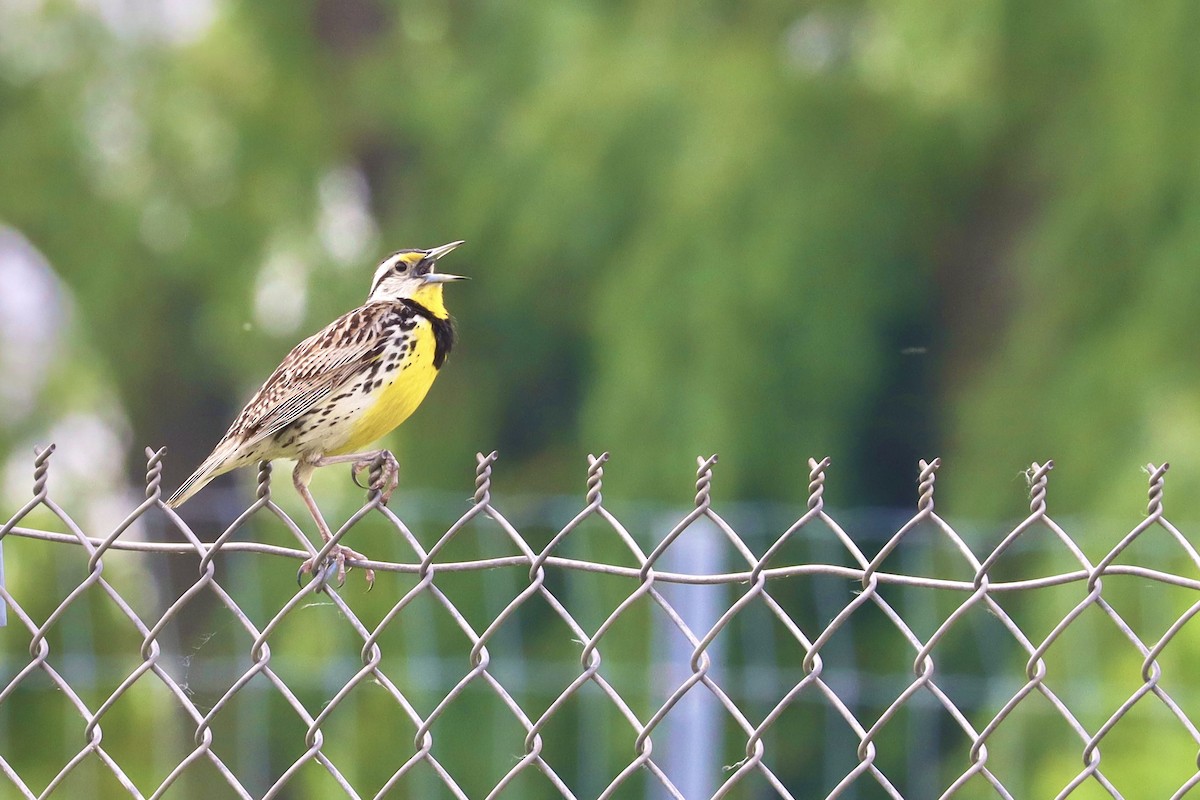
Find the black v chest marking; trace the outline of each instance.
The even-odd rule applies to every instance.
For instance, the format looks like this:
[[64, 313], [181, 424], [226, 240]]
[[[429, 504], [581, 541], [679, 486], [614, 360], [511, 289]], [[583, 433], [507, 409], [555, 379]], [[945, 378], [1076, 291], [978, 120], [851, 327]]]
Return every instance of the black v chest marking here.
[[426, 319], [431, 323], [435, 346], [433, 366], [439, 370], [456, 342], [456, 334], [453, 319], [449, 317], [443, 318], [438, 317], [425, 306], [411, 299], [404, 299], [400, 302], [413, 313]]

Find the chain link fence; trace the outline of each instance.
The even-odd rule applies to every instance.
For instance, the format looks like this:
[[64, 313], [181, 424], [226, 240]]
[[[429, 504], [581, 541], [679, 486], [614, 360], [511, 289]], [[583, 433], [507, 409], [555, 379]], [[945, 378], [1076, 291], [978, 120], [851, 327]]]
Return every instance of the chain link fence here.
[[916, 513], [883, 526], [825, 508], [827, 460], [809, 462], [807, 501], [792, 517], [713, 508], [714, 457], [698, 460], [692, 508], [673, 518], [608, 502], [601, 493], [606, 455], [588, 458], [585, 496], [572, 509], [544, 508], [521, 523], [492, 493], [494, 454], [478, 456], [474, 494], [463, 513], [443, 523], [399, 494], [388, 507], [373, 493], [361, 508], [324, 511], [343, 519], [330, 546], [352, 537], [356, 549], [388, 559], [350, 561], [352, 581], [367, 567], [378, 575], [374, 591], [317, 580], [296, 588], [295, 568], [319, 551], [272, 493], [270, 464], [260, 465], [255, 502], [208, 542], [162, 501], [162, 451], [149, 451], [145, 499], [110, 533], [90, 536], [51, 496], [49, 447], [35, 455], [33, 496], [0, 527], [8, 576], [0, 590], [8, 615], [0, 663], [0, 795], [29, 797], [656, 797], [683, 798], [1183, 796], [1198, 783], [1194, 631], [1184, 630], [1200, 609], [1200, 553], [1162, 514], [1164, 466], [1149, 465], [1148, 515], [1095, 558], [1047, 513], [1048, 462], [1029, 468], [1029, 514], [984, 550], [934, 512], [936, 461], [920, 463]]

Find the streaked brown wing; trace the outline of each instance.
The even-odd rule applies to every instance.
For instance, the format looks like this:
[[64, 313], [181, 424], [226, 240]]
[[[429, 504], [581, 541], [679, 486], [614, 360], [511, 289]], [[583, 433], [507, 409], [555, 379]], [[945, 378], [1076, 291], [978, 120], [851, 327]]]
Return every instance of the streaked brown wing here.
[[247, 445], [272, 436], [299, 418], [322, 400], [352, 381], [361, 370], [380, 357], [386, 342], [382, 321], [391, 312], [385, 304], [375, 304], [353, 310], [296, 346], [285, 358], [246, 406], [231, 427], [227, 437], [238, 436]]

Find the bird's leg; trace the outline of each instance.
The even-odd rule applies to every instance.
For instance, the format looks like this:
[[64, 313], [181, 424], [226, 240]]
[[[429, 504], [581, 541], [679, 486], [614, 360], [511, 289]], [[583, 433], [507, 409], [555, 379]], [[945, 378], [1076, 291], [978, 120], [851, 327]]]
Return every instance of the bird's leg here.
[[[361, 488], [380, 492], [382, 503], [386, 505], [398, 483], [398, 462], [392, 453], [385, 449], [370, 452], [322, 457], [310, 462], [316, 467], [345, 463], [351, 463], [352, 480]], [[363, 486], [358, 480], [359, 473], [371, 467], [378, 459], [382, 459], [380, 475], [367, 486]]]
[[[347, 559], [366, 560], [364, 555], [346, 546], [338, 544], [332, 548], [328, 557], [328, 563], [319, 567], [314, 557], [307, 560], [300, 566], [297, 576], [298, 584], [302, 575], [309, 572], [314, 573], [314, 580], [326, 581], [332, 571], [336, 571], [339, 588], [344, 584], [347, 568], [345, 563]], [[321, 535], [323, 543], [327, 543], [332, 539], [333, 535], [323, 517], [308, 487], [312, 472], [316, 465], [312, 462], [299, 460], [293, 473], [293, 483], [313, 518]], [[369, 589], [373, 586], [375, 576], [373, 570], [366, 568], [364, 574]]]

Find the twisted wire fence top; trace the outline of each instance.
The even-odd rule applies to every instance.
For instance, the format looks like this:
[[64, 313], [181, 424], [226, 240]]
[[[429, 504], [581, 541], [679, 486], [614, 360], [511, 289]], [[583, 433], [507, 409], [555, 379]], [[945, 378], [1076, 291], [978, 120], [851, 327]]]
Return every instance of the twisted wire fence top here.
[[[1029, 467], [1029, 512], [989, 550], [978, 552], [935, 508], [939, 459], [919, 462], [914, 512], [870, 551], [826, 510], [824, 495], [830, 459], [808, 460], [807, 495], [798, 518], [767, 537], [749, 537], [713, 507], [716, 456], [697, 459], [692, 504], [679, 518], [649, 531], [630, 527], [604, 504], [603, 483], [608, 454], [587, 456], [582, 507], [545, 535], [535, 536], [507, 517], [491, 492], [497, 453], [478, 454], [469, 507], [434, 536], [420, 535], [375, 491], [318, 547], [273, 497], [271, 464], [260, 464], [253, 502], [215, 537], [203, 540], [162, 498], [162, 450], [148, 450], [145, 498], [110, 531], [87, 531], [51, 497], [51, 446], [35, 452], [32, 495], [0, 528], [0, 541], [71, 545], [58, 557], [85, 556], [84, 576], [70, 578], [61, 594], [30, 578], [0, 585], [11, 620], [0, 678], [0, 723], [41, 686], [65, 697], [82, 737], [53, 769], [35, 768], [0, 734], [0, 772], [21, 797], [66, 793], [86, 770], [103, 774], [120, 797], [186, 796], [197, 779], [239, 797], [288, 797], [318, 781], [347, 797], [410, 796], [420, 785], [448, 796], [658, 797], [863, 796], [1018, 796], [1028, 782], [1010, 739], [1032, 739], [1025, 716], [1033, 706], [1058, 721], [1060, 759], [1047, 768], [1062, 798], [1083, 787], [1117, 798], [1133, 778], [1108, 753], [1146, 712], [1175, 732], [1190, 760], [1170, 774], [1172, 796], [1182, 797], [1200, 782], [1193, 696], [1169, 647], [1200, 609], [1200, 554], [1163, 513], [1166, 466], [1150, 464], [1147, 515], [1104, 552], [1088, 554], [1047, 512], [1052, 461]], [[395, 577], [369, 611], [349, 588], [331, 585], [328, 572], [248, 609], [236, 564], [254, 557], [254, 573], [293, 574], [301, 561], [325, 556], [357, 528], [381, 524], [399, 558], [348, 560], [349, 566]], [[96, 688], [66, 664], [60, 634], [77, 608], [97, 602], [136, 636], [137, 652], [111, 685]], [[353, 668], [315, 698], [290, 668], [295, 624], [314, 604], [329, 605], [355, 650]], [[237, 668], [201, 701], [179, 670], [178, 628], [213, 606], [229, 616], [240, 638]], [[1129, 658], [1135, 678], [1102, 687], [1111, 709], [1082, 708], [1060, 666], [1077, 633], [1099, 623], [1109, 632], [1112, 664]], [[138, 764], [111, 730], [127, 723], [124, 700], [153, 686], [187, 741], [154, 770]], [[264, 692], [296, 730], [294, 745], [258, 763], [227, 739], [226, 720]], [[367, 769], [332, 736], [366, 692], [385, 698], [395, 723], [384, 733], [398, 762]], [[528, 628], [536, 619], [536, 637], [554, 629], [575, 653], [574, 666], [558, 685], [514, 678], [512, 631]], [[493, 708], [493, 721], [474, 735], [503, 739], [508, 761], [483, 783], [452, 761], [458, 708]], [[444, 620], [461, 650], [452, 672], [429, 677], [392, 639], [431, 613]], [[984, 699], [967, 701], [958, 685], [963, 633], [983, 619], [1009, 650], [1008, 663], [983, 663]], [[1184, 594], [1156, 636], [1124, 612], [1125, 600], [1105, 582], [1119, 576]], [[859, 629], [871, 637], [855, 669], [900, 656], [907, 672], [880, 697], [864, 699], [860, 672], [847, 672], [845, 639]], [[1131, 545], [1151, 528], [1161, 531], [1182, 568], [1163, 569], [1126, 562]], [[154, 560], [157, 602], [148, 603], [106, 564], [123, 555]], [[1033, 577], [1011, 577], [1013, 562], [1030, 567], [1027, 544], [1032, 536], [1070, 566]], [[933, 770], [915, 770], [893, 752], [924, 748], [928, 730], [895, 731], [923, 720], [941, 732]], [[1024, 600], [1056, 588], [1070, 595], [1048, 627], [1029, 613]], [[598, 605], [571, 588], [590, 575], [610, 581], [612, 603]], [[504, 591], [481, 590], [486, 613], [458, 592], [456, 580], [482, 585], [505, 574]], [[492, 556], [462, 557], [461, 539], [484, 524]], [[649, 637], [641, 681], [629, 681], [630, 636]], [[285, 532], [286, 544], [235, 538], [265, 520]], [[769, 640], [772, 680], [749, 679], [748, 665]], [[561, 729], [568, 719], [592, 742], [565, 756]], [[940, 555], [914, 571], [907, 555], [931, 537]], [[795, 561], [796, 547], [814, 541], [832, 559]], [[834, 751], [839, 740], [851, 747], [825, 758], [819, 779], [804, 753]], [[797, 606], [797, 586], [811, 582], [815, 613]], [[601, 557], [572, 557], [571, 545], [599, 541]], [[796, 727], [806, 708], [820, 709], [820, 730]], [[157, 519], [163, 535], [150, 539], [137, 528]], [[939, 610], [917, 620], [911, 598]], [[181, 579], [175, 566], [194, 560], [195, 570]], [[529, 669], [529, 654], [517, 646], [515, 656]], [[25, 578], [11, 553], [8, 570]]]

